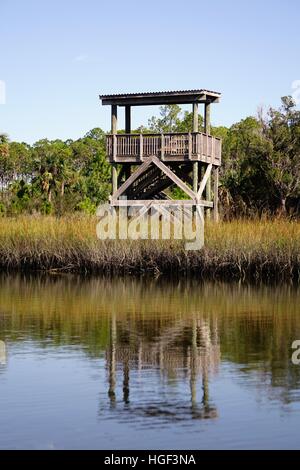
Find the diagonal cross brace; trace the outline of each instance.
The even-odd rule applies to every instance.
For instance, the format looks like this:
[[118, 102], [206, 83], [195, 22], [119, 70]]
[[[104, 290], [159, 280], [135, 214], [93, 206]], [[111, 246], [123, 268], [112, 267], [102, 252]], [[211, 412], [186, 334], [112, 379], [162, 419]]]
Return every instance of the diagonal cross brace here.
[[212, 168], [212, 164], [209, 164], [206, 169], [205, 173], [201, 182], [198, 193], [197, 194], [197, 198], [198, 202], [200, 200], [203, 193], [206, 185], [211, 174]]
[[139, 176], [141, 176], [151, 163], [153, 163], [169, 178], [180, 188], [194, 201], [198, 201], [197, 194], [190, 188], [169, 168], [156, 157], [152, 156], [153, 157], [148, 157], [146, 161], [123, 183], [117, 191], [113, 194], [111, 199], [115, 201], [124, 193]]
[[151, 157], [153, 158], [153, 162], [156, 166], [162, 170], [165, 175], [169, 177], [172, 181], [186, 193], [191, 199], [196, 200], [197, 196], [198, 195], [182, 181], [174, 172], [156, 157]]
[[152, 162], [153, 157], [150, 157], [128, 178], [112, 196], [112, 200], [117, 200], [126, 190], [149, 166]]

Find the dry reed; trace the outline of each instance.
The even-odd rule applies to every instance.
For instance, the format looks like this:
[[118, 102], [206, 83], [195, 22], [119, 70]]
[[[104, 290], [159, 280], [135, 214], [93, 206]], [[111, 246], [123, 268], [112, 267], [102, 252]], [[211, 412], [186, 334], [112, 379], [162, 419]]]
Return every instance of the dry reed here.
[[0, 218], [0, 269], [5, 270], [32, 270], [93, 273], [126, 274], [130, 273], [143, 274], [194, 275], [198, 277], [232, 279], [247, 279], [266, 280], [271, 279], [300, 281], [300, 223], [296, 221], [279, 220], [267, 220], [222, 222], [218, 224], [207, 223], [205, 229], [205, 247], [198, 251], [185, 251], [183, 241], [141, 240], [116, 240], [102, 241], [97, 239], [96, 234], [97, 218], [87, 216], [71, 216], [59, 218], [48, 216], [23, 216], [16, 218]]

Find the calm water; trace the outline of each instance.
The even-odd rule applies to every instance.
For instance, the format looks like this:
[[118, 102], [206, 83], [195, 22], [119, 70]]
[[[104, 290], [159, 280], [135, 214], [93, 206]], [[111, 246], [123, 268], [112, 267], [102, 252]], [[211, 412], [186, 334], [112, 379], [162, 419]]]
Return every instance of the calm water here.
[[34, 449], [91, 448], [107, 449], [146, 448], [208, 448], [300, 448], [300, 367], [291, 363], [291, 343], [300, 338], [300, 290], [290, 286], [256, 288], [233, 285], [186, 282], [166, 283], [161, 280], [151, 281], [85, 279], [67, 276], [35, 277], [0, 276], [0, 448]]

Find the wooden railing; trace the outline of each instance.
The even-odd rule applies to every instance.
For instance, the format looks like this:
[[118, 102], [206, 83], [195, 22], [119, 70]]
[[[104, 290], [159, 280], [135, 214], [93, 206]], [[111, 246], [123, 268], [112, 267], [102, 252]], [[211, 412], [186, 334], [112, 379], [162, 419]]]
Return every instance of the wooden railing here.
[[134, 159], [142, 161], [144, 157], [157, 156], [163, 160], [166, 159], [186, 158], [190, 159], [205, 158], [211, 159], [213, 164], [221, 164], [221, 139], [202, 133], [168, 133], [166, 134], [109, 134], [106, 141], [107, 147], [107, 154], [110, 160], [121, 159]]

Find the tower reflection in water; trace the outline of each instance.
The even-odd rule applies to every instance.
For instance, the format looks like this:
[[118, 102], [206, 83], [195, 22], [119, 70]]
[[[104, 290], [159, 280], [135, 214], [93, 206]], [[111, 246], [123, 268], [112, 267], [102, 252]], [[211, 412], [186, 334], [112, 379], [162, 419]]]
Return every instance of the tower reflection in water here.
[[0, 340], [0, 365], [6, 365], [7, 360], [6, 353], [6, 346], [4, 341]]
[[[122, 398], [126, 410], [148, 416], [160, 416], [171, 419], [180, 419], [184, 417], [196, 419], [213, 419], [218, 417], [217, 407], [211, 402], [209, 392], [209, 376], [217, 373], [220, 361], [220, 347], [217, 322], [216, 318], [209, 320], [195, 317], [177, 320], [174, 324], [162, 326], [160, 322], [153, 320], [141, 322], [136, 320], [118, 321], [116, 314], [112, 313], [110, 324], [110, 343], [106, 353], [106, 357], [108, 376], [108, 396], [113, 409]], [[190, 405], [174, 403], [166, 397], [164, 402], [139, 402], [138, 397], [130, 397], [130, 373], [141, 373], [146, 370], [155, 370], [159, 372], [161, 383], [165, 377], [172, 377], [175, 382], [178, 375], [182, 383], [182, 374], [189, 387]], [[122, 392], [118, 392], [120, 384], [122, 380]], [[201, 380], [202, 386], [198, 386]]]

